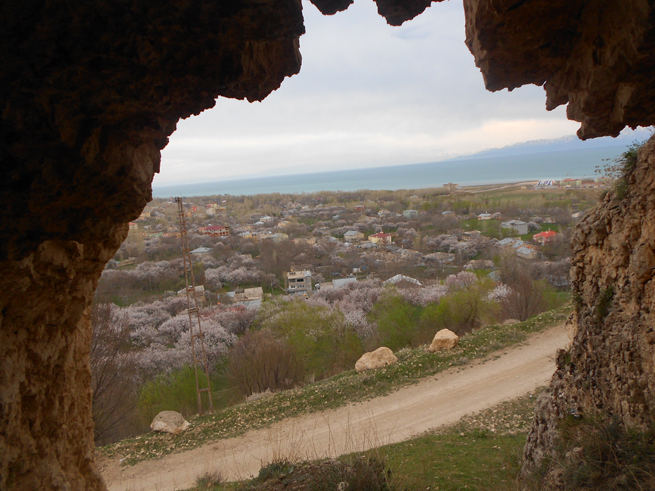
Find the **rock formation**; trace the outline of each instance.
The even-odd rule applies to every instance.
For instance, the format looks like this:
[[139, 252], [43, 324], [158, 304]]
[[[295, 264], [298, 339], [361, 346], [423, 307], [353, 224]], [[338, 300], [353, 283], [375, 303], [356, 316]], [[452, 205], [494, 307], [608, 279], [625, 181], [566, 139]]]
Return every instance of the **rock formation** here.
[[655, 88], [652, 83], [655, 72], [653, 61], [655, 35], [652, 3], [638, 0], [615, 2], [596, 0], [581, 2], [554, 0], [519, 1], [515, 0], [464, 0], [466, 15], [466, 42], [483, 74], [488, 90], [512, 89], [527, 84], [543, 85], [547, 95], [548, 110], [567, 103], [567, 118], [583, 123], [577, 134], [583, 139], [606, 135], [616, 136], [627, 125], [631, 127], [655, 124]]
[[[606, 195], [600, 204], [587, 213], [576, 229], [572, 244], [574, 251], [571, 273], [575, 302], [577, 306], [577, 331], [570, 351], [560, 352], [557, 361], [558, 366], [547, 395], [540, 399], [525, 453], [528, 464], [526, 471], [536, 468], [555, 451], [559, 436], [558, 429], [562, 420], [572, 416], [585, 418], [616, 417], [626, 429], [645, 430], [652, 424], [655, 411], [655, 286], [655, 165], [655, 137], [640, 149], [638, 163], [627, 173], [625, 183]], [[551, 475], [557, 476], [557, 468], [552, 468]]]
[[379, 368], [396, 363], [399, 359], [393, 354], [392, 350], [386, 347], [381, 347], [372, 352], [364, 353], [356, 363], [355, 368], [357, 372], [359, 372]]
[[456, 334], [448, 329], [442, 329], [436, 333], [431, 344], [427, 350], [431, 352], [436, 352], [442, 350], [447, 350], [452, 349], [458, 344], [459, 338]]
[[[89, 385], [88, 349], [90, 330], [87, 313], [100, 273], [127, 233], [127, 222], [137, 217], [151, 196], [150, 181], [159, 168], [160, 153], [178, 120], [212, 107], [217, 96], [261, 100], [300, 68], [299, 37], [304, 31], [300, 0], [243, 0], [239, 2], [143, 0], [83, 0], [78, 2], [23, 0], [6, 0], [0, 4], [0, 190], [5, 210], [0, 220], [0, 409], [0, 489], [104, 489], [94, 465]], [[653, 8], [646, 0], [566, 2], [562, 0], [465, 0], [467, 41], [491, 91], [528, 83], [545, 84], [548, 108], [569, 102], [569, 117], [582, 123], [581, 138], [616, 133], [626, 125], [653, 124]], [[630, 304], [630, 329], [642, 329], [636, 319], [649, 314], [649, 248], [612, 242], [635, 272], [636, 291], [644, 293]], [[602, 256], [622, 225], [637, 237], [649, 237], [648, 195], [630, 195], [628, 202], [645, 208], [642, 215], [630, 214], [639, 226], [639, 234], [630, 222], [611, 216], [611, 229], [593, 228], [579, 236], [580, 247], [593, 246]], [[642, 395], [651, 393], [643, 378], [625, 378], [628, 387], [603, 395], [638, 425]], [[379, 12], [394, 26], [418, 14], [430, 5], [430, 0], [377, 0]], [[607, 258], [576, 272], [576, 284], [582, 286], [585, 278], [623, 277], [622, 263]], [[347, 7], [351, 0], [314, 0], [322, 11], [330, 14]], [[649, 333], [629, 338], [638, 345], [649, 344]], [[651, 192], [642, 182], [630, 193]], [[589, 358], [588, 369], [596, 371], [598, 358]], [[621, 398], [634, 392], [637, 402], [624, 402]], [[589, 269], [605, 261], [603, 272]], [[590, 289], [584, 302], [594, 303]]]
[[175, 411], [162, 411], [157, 414], [151, 423], [150, 428], [152, 431], [169, 433], [175, 435], [182, 433], [189, 427], [189, 422], [184, 419], [183, 415]]

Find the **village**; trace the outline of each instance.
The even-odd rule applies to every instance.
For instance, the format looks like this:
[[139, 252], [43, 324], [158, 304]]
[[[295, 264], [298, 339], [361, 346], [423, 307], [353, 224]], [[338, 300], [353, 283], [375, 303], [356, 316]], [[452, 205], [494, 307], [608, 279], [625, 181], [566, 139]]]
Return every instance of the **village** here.
[[[418, 282], [442, 279], [461, 270], [484, 272], [493, 279], [499, 258], [508, 256], [530, 263], [557, 288], [567, 287], [568, 239], [571, 225], [582, 216], [587, 197], [598, 187], [598, 183], [586, 183], [587, 189], [582, 188], [582, 181], [570, 179], [556, 185], [551, 181], [541, 181], [528, 190], [540, 194], [538, 199], [524, 197], [528, 186], [517, 186], [500, 194], [501, 212], [488, 205], [490, 198], [485, 197], [479, 204], [452, 184], [428, 195], [425, 191], [407, 197], [398, 192], [376, 199], [359, 200], [349, 194], [262, 197], [257, 202], [245, 197], [216, 199], [205, 197], [184, 199], [184, 207], [192, 253], [199, 266], [200, 291], [225, 302], [257, 307], [266, 293], [310, 296], [315, 291], [341, 288], [348, 283], [373, 276], [385, 281], [401, 274]], [[130, 270], [139, 264], [173, 259], [181, 256], [175, 203], [159, 199], [150, 203], [139, 218], [131, 223], [128, 238], [107, 269]], [[213, 267], [217, 261], [244, 274], [234, 276], [224, 267], [221, 276], [206, 281], [202, 272]], [[156, 289], [152, 293], [170, 295], [181, 290], [182, 286], [179, 280], [175, 291]], [[573, 192], [580, 197], [579, 202], [569, 199]], [[523, 201], [531, 207], [521, 207]]]
[[[173, 407], [185, 415], [197, 410], [191, 369], [190, 312], [199, 317], [215, 407], [226, 407], [262, 392], [288, 389], [351, 370], [362, 355], [382, 347], [395, 350], [429, 345], [438, 330], [446, 329], [461, 337], [490, 325], [523, 321], [539, 313], [557, 308], [569, 300], [570, 238], [574, 226], [600, 198], [604, 184], [584, 181], [571, 185], [539, 182], [460, 189], [455, 183], [438, 189], [387, 191], [327, 192], [310, 194], [190, 197], [153, 200], [129, 226], [128, 236], [101, 275], [91, 316], [95, 337], [103, 348], [119, 350], [123, 383], [93, 403], [100, 408], [109, 407], [118, 415], [112, 425], [96, 424], [96, 440], [100, 445], [143, 433], [160, 409]], [[252, 371], [258, 363], [246, 354], [266, 350], [282, 371], [294, 373], [252, 385]]]

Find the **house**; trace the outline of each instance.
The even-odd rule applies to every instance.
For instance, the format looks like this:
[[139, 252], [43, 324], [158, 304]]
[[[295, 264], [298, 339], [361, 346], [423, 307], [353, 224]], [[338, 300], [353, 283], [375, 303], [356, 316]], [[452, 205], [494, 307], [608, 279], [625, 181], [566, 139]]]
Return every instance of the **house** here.
[[495, 266], [492, 260], [470, 260], [464, 267], [465, 270], [491, 270], [495, 268]]
[[422, 287], [422, 284], [417, 280], [411, 277], [406, 276], [401, 274], [398, 274], [386, 280], [381, 284], [386, 285], [395, 285], [398, 287]]
[[[196, 285], [195, 287], [196, 297], [199, 302], [203, 303], [206, 301], [204, 285]], [[186, 289], [184, 288], [176, 292], [178, 296], [186, 296]], [[194, 287], [190, 286], [188, 288], [190, 297], [194, 288]]]
[[362, 232], [358, 231], [349, 231], [344, 234], [344, 239], [347, 241], [357, 241], [362, 240], [364, 239], [364, 235]]
[[440, 264], [449, 264], [453, 263], [456, 258], [456, 255], [452, 253], [438, 252], [428, 254], [424, 256], [425, 260], [430, 262], [434, 262]]
[[357, 278], [353, 277], [349, 277], [345, 278], [333, 279], [332, 283], [335, 290], [343, 287], [349, 284], [350, 283], [355, 283], [357, 282]]
[[410, 219], [415, 218], [418, 216], [418, 211], [416, 210], [411, 209], [403, 211], [403, 216], [406, 218]]
[[262, 216], [259, 221], [263, 222], [264, 223], [269, 223], [274, 221], [275, 219], [275, 218], [268, 216]]
[[393, 214], [392, 212], [386, 209], [381, 209], [383, 210], [378, 211], [378, 216], [379, 218], [383, 218], [387, 216], [389, 216]]
[[354, 209], [358, 212], [364, 212], [365, 208], [365, 206], [363, 205], [356, 205]]
[[541, 256], [540, 252], [528, 245], [524, 245], [516, 249], [515, 254], [519, 257], [523, 259], [529, 260], [533, 260], [537, 259]]
[[138, 230], [138, 223], [134, 222], [129, 222], [129, 230], [131, 231]]
[[312, 289], [311, 278], [311, 271], [294, 271], [288, 272], [286, 276], [287, 284], [287, 293], [292, 294], [298, 294], [309, 295]]
[[520, 235], [524, 235], [528, 233], [528, 224], [520, 220], [509, 220], [511, 221], [501, 223], [501, 228], [513, 230], [516, 234]]
[[470, 231], [462, 233], [462, 237], [461, 241], [468, 242], [481, 236], [481, 232], [476, 230], [472, 231]]
[[454, 215], [456, 214], [452, 211], [448, 211], [450, 210], [442, 212], [442, 216], [447, 216]]
[[211, 252], [213, 250], [212, 249], [204, 247], [200, 247], [198, 248], [191, 251], [190, 250], [191, 254], [200, 255], [205, 255]]
[[580, 179], [567, 178], [561, 181], [561, 185], [565, 186], [566, 187], [581, 187], [582, 183], [582, 180]]
[[201, 227], [198, 229], [200, 233], [214, 237], [230, 237], [230, 231], [228, 227], [222, 226], [210, 226], [205, 227]]
[[515, 249], [525, 244], [525, 242], [519, 239], [513, 238], [507, 238], [500, 240], [497, 245], [502, 248], [510, 248]]
[[253, 236], [253, 235], [252, 231], [247, 230], [243, 232], [242, 231], [239, 235], [242, 237], [247, 238], [252, 238]]
[[274, 233], [276, 234], [272, 234], [267, 237], [277, 243], [287, 240], [289, 238], [288, 234], [282, 233]]
[[582, 218], [583, 215], [584, 217], [584, 212], [580, 211], [581, 212], [577, 212], [571, 215], [572, 218], [577, 219]]
[[554, 231], [551, 230], [543, 232], [534, 235], [533, 238], [534, 241], [542, 246], [553, 241], [557, 240], [558, 234]]
[[263, 297], [263, 291], [262, 287], [257, 287], [245, 289], [241, 293], [233, 292], [228, 292], [228, 297], [233, 299], [234, 304], [238, 306], [243, 306], [250, 310], [251, 309], [258, 309], [261, 305]]
[[492, 218], [492, 214], [486, 213], [482, 213], [478, 215], [477, 219], [480, 220], [491, 220]]
[[373, 234], [368, 236], [368, 240], [373, 243], [375, 244], [382, 245], [390, 245], [391, 243], [391, 234], [384, 233], [380, 232], [380, 233]]
[[370, 249], [377, 248], [379, 247], [377, 243], [370, 242], [366, 242], [356, 246], [358, 247], [356, 248], [363, 249]]

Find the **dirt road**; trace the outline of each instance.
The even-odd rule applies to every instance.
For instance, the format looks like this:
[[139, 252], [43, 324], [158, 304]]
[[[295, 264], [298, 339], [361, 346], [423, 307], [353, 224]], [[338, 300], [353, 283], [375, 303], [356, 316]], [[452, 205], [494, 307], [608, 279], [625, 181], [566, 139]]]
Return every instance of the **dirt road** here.
[[533, 336], [525, 343], [499, 353], [499, 357], [448, 370], [386, 396], [338, 409], [282, 421], [267, 429], [250, 431], [239, 437], [216, 441], [186, 452], [170, 455], [158, 460], [147, 461], [122, 469], [117, 461], [101, 462], [101, 471], [110, 491], [175, 490], [190, 488], [198, 475], [211, 471], [218, 470], [231, 481], [257, 474], [260, 466], [280, 457], [293, 457], [313, 458], [332, 456], [405, 440], [431, 429], [456, 422], [464, 415], [491, 407], [505, 400], [515, 398], [548, 383], [555, 369], [554, 356], [558, 348], [564, 348], [570, 340], [563, 324]]

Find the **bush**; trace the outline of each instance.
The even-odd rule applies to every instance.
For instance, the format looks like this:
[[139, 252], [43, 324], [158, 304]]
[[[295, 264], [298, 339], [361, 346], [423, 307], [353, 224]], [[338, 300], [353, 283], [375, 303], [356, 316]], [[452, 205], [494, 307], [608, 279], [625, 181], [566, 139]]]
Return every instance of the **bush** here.
[[109, 304], [95, 304], [91, 312], [92, 336], [90, 351], [90, 362], [92, 378], [91, 387], [93, 391], [92, 408], [95, 441], [99, 445], [111, 443], [133, 435], [137, 430], [131, 417], [136, 407], [136, 380], [137, 367], [135, 355], [130, 349], [130, 330], [127, 316]]
[[480, 282], [456, 291], [442, 298], [439, 304], [432, 304], [425, 308], [421, 315], [419, 323], [419, 332], [422, 342], [427, 343], [435, 333], [442, 329], [448, 329], [460, 336], [482, 326], [489, 320], [495, 317], [497, 309], [497, 305], [487, 299], [489, 292], [494, 285], [490, 282]]
[[260, 311], [265, 317], [260, 317], [260, 326], [273, 332], [277, 338], [285, 339], [294, 349], [310, 378], [321, 379], [351, 368], [363, 352], [362, 344], [354, 329], [346, 321], [343, 314], [339, 309], [326, 306], [311, 305], [305, 300], [299, 299], [280, 303], [274, 308], [267, 308]]
[[380, 340], [381, 344], [389, 348], [394, 352], [404, 347], [412, 345], [416, 340], [418, 331], [417, 324], [419, 308], [414, 306], [397, 293], [395, 289], [391, 288], [386, 290], [380, 300], [373, 308], [370, 314], [371, 320], [377, 323]]
[[277, 339], [269, 329], [246, 334], [236, 343], [228, 355], [227, 368], [228, 378], [231, 384], [235, 388], [245, 397], [268, 390], [274, 391], [292, 388], [303, 381], [305, 370], [303, 362], [297, 354], [295, 349], [284, 339]]
[[655, 432], [652, 427], [644, 431], [626, 429], [619, 420], [613, 417], [592, 416], [570, 417], [561, 422], [559, 443], [553, 458], [531, 474], [524, 477], [524, 483], [531, 489], [542, 489], [543, 479], [551, 468], [556, 468], [559, 478], [558, 489], [573, 490], [595, 490], [602, 491], [655, 489]]

